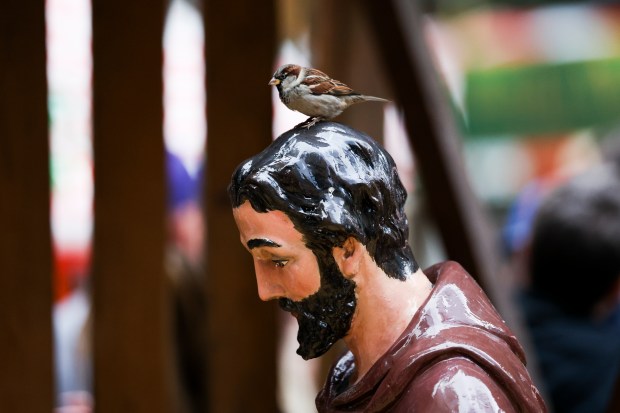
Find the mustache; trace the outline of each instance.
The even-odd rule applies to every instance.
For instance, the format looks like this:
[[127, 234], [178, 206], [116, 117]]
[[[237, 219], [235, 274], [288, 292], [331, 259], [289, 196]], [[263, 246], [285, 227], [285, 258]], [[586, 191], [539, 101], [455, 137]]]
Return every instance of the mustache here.
[[294, 301], [288, 298], [279, 298], [278, 303], [281, 309], [290, 313], [294, 315], [307, 314], [307, 309], [303, 302], [308, 299], [304, 299], [300, 301]]
[[288, 298], [279, 298], [278, 301], [279, 306], [284, 310], [290, 312], [294, 310], [296, 306], [294, 301]]
[[338, 340], [346, 335], [350, 328], [351, 322], [356, 306], [355, 283], [342, 275], [330, 251], [323, 253], [315, 251], [317, 258], [321, 280], [321, 285], [318, 291], [297, 301], [284, 297], [278, 298], [278, 303], [281, 309], [292, 314], [296, 319], [299, 327], [297, 338], [299, 345], [297, 353], [307, 360], [322, 355]]

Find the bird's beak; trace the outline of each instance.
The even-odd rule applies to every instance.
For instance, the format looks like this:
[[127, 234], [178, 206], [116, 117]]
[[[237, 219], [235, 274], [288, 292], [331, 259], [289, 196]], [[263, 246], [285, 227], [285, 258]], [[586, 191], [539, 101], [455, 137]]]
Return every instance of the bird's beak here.
[[275, 86], [281, 83], [279, 79], [273, 78], [272, 78], [268, 84], [268, 85], [273, 86]]

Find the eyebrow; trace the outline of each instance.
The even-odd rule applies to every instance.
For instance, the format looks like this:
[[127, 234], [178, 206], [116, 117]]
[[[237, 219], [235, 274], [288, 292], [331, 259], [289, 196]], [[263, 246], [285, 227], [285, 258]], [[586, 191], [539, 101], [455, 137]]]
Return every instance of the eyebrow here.
[[281, 247], [281, 245], [271, 240], [267, 239], [251, 239], [247, 242], [247, 246], [250, 250], [261, 247]]

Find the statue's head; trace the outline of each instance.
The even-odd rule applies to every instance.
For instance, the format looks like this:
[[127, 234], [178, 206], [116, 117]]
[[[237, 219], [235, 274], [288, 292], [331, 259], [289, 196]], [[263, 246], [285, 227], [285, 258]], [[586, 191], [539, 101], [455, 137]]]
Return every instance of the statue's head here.
[[257, 212], [279, 210], [285, 213], [303, 235], [308, 248], [329, 251], [335, 246], [340, 246], [351, 235], [364, 244], [379, 267], [389, 276], [402, 279], [416, 271], [418, 267], [408, 243], [408, 224], [404, 206], [407, 194], [398, 176], [395, 164], [391, 156], [369, 136], [343, 125], [329, 122], [320, 122], [309, 129], [297, 128], [284, 133], [263, 151], [242, 163], [235, 171], [229, 190], [232, 206], [237, 207], [247, 200]]
[[[257, 246], [281, 246], [262, 234], [270, 233], [270, 227], [259, 232], [252, 229], [273, 218], [274, 226], [281, 222], [280, 214], [291, 222], [306, 248], [315, 255], [320, 275], [320, 288], [301, 299], [294, 300], [285, 294], [278, 296], [281, 307], [295, 315], [300, 325], [298, 339], [300, 346], [298, 353], [307, 359], [323, 354], [333, 343], [347, 334], [356, 306], [355, 283], [343, 276], [333, 257], [333, 248], [341, 246], [351, 237], [363, 244], [369, 255], [388, 277], [403, 280], [419, 269], [408, 243], [408, 224], [404, 209], [406, 192], [398, 176], [394, 162], [390, 155], [371, 138], [353, 129], [337, 123], [321, 122], [308, 129], [297, 128], [283, 134], [264, 150], [241, 164], [234, 173], [228, 190], [238, 226], [243, 226], [262, 235], [246, 242], [246, 247], [255, 255]], [[267, 261], [278, 265], [285, 261], [271, 258]], [[306, 277], [305, 272], [297, 272], [296, 277]], [[256, 268], [258, 280], [260, 270]]]

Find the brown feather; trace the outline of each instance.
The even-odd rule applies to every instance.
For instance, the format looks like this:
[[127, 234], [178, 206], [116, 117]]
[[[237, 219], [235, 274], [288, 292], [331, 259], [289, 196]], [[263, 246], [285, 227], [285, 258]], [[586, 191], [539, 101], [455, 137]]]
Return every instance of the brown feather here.
[[336, 81], [332, 82], [334, 83], [333, 87], [328, 93], [332, 95], [340, 96], [353, 95], [359, 95], [359, 93], [355, 91], [346, 85], [340, 82]]
[[313, 75], [309, 77], [308, 76], [304, 79], [304, 83], [310, 87], [312, 94], [317, 95], [324, 94], [328, 94], [338, 96], [355, 95], [359, 94], [345, 84], [339, 81], [331, 79], [327, 77], [324, 78]]
[[299, 75], [301, 71], [301, 67], [297, 66], [293, 66], [288, 70], [288, 74], [292, 75], [299, 76]]
[[307, 68], [306, 71], [306, 77], [310, 76], [314, 77], [323, 78], [324, 80], [328, 80], [329, 78], [329, 76], [323, 72], [317, 69], [311, 68]]
[[299, 75], [301, 68], [300, 66], [296, 65], [286, 65], [288, 66], [284, 67], [282, 72], [283, 72], [284, 77], [288, 76], [289, 75], [299, 76]]

